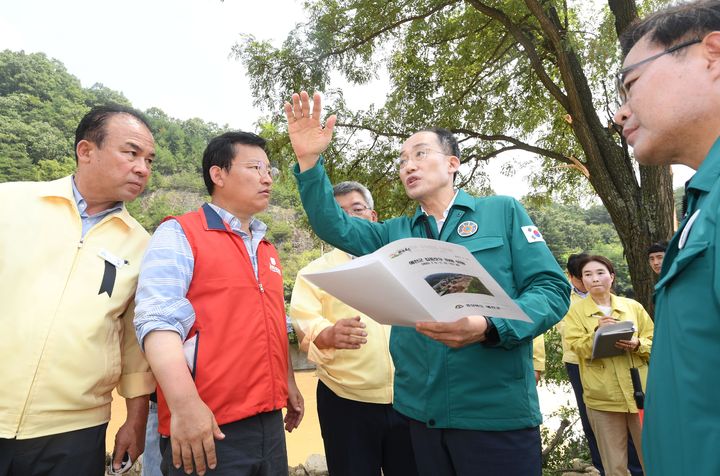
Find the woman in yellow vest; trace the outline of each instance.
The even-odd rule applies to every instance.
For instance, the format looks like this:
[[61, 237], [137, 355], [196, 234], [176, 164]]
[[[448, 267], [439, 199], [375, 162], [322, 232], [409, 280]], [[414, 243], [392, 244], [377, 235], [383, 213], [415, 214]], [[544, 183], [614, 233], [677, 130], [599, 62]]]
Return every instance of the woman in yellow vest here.
[[[641, 442], [641, 424], [635, 399], [630, 368], [636, 368], [644, 389], [653, 335], [653, 322], [641, 304], [631, 299], [617, 296], [611, 292], [615, 276], [614, 266], [606, 257], [596, 255], [585, 258], [580, 264], [583, 282], [589, 293], [589, 298], [573, 303], [565, 319], [565, 335], [567, 342], [579, 358], [580, 371], [588, 417], [596, 437], [606, 476], [627, 476], [627, 436], [630, 432], [642, 465]], [[613, 346], [623, 352], [619, 355], [592, 359], [595, 333], [601, 327], [614, 324], [620, 321], [633, 321], [635, 331], [630, 339], [617, 341]]]

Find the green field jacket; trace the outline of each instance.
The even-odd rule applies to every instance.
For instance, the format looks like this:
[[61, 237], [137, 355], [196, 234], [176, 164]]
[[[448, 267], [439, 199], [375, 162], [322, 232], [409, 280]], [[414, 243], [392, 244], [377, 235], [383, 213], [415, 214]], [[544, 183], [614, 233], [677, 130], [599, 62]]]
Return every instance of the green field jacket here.
[[337, 205], [321, 159], [315, 167], [302, 173], [295, 169], [302, 201], [312, 227], [318, 236], [330, 244], [356, 256], [368, 254], [395, 240], [411, 237], [427, 238], [426, 219], [433, 237], [465, 246], [534, 322], [530, 323], [516, 320], [493, 318], [501, 341], [493, 346], [477, 343], [455, 350], [417, 333], [414, 328], [394, 326], [392, 330], [390, 346], [395, 368], [394, 406], [402, 414], [425, 423], [430, 427], [498, 431], [535, 427], [542, 422], [535, 385], [532, 358], [532, 339], [557, 323], [568, 310], [570, 285], [545, 243], [526, 234], [533, 223], [519, 202], [509, 197], [495, 196], [478, 198], [459, 191], [438, 237], [435, 220], [418, 209], [413, 217], [399, 217], [376, 223], [349, 216]]
[[687, 216], [668, 245], [655, 294], [655, 331], [648, 376], [642, 444], [646, 474], [654, 476], [720, 475], [720, 358], [720, 212], [720, 141], [717, 141], [687, 187], [688, 207]]

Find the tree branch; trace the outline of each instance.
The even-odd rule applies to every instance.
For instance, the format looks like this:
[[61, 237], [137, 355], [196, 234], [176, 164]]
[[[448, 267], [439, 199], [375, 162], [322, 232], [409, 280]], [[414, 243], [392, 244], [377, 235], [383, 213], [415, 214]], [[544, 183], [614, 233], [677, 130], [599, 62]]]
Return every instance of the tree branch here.
[[570, 422], [567, 418], [563, 418], [558, 429], [554, 434], [552, 439], [546, 448], [542, 450], [542, 460], [546, 461], [548, 457], [557, 446], [563, 441], [562, 438], [564, 435], [566, 429], [570, 426]]
[[615, 28], [618, 39], [622, 33], [638, 16], [638, 11], [634, 0], [608, 0], [608, 5], [615, 18]]
[[330, 51], [319, 56], [313, 60], [319, 62], [332, 56], [338, 56], [350, 50], [358, 48], [373, 40], [379, 36], [404, 24], [430, 16], [448, 6], [457, 2], [453, 1], [448, 1], [438, 5], [426, 12], [408, 17], [402, 18], [363, 37], [337, 50]]
[[502, 134], [495, 134], [493, 135], [483, 134], [470, 130], [462, 128], [450, 129], [454, 133], [460, 133], [467, 136], [487, 141], [499, 141], [508, 142], [514, 145], [513, 149], [518, 149], [523, 150], [560, 161], [564, 163], [574, 165], [574, 163], [569, 157], [554, 151], [540, 147], [528, 144], [513, 137]]
[[531, 40], [523, 31], [520, 27], [511, 20], [505, 12], [487, 5], [478, 0], [467, 0], [472, 6], [482, 13], [500, 22], [513, 36], [516, 40], [524, 49], [533, 69], [547, 90], [560, 104], [566, 111], [570, 112], [568, 100], [566, 95], [550, 77], [542, 64], [542, 61], [534, 45]]
[[[586, 168], [579, 160], [574, 157], [569, 157], [554, 151], [537, 146], [531, 145], [513, 137], [502, 134], [484, 134], [464, 128], [454, 128], [449, 131], [458, 134], [462, 134], [469, 138], [479, 139], [490, 142], [506, 142], [512, 144], [512, 146], [505, 146], [494, 150], [482, 156], [478, 156], [476, 160], [487, 160], [500, 154], [501, 153], [513, 150], [522, 150], [556, 160], [575, 168], [588, 177], [589, 175]], [[351, 129], [359, 129], [367, 131], [378, 136], [392, 137], [405, 140], [414, 132], [391, 132], [377, 129], [366, 125], [346, 123], [336, 123], [336, 127], [343, 127]]]

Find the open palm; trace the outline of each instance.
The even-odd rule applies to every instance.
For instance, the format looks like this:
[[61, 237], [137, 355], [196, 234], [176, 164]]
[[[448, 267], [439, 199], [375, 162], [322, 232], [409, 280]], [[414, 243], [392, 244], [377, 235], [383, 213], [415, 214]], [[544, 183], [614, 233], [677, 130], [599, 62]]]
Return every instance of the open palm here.
[[320, 117], [322, 109], [320, 93], [313, 94], [313, 104], [311, 109], [309, 96], [307, 92], [303, 91], [292, 95], [292, 104], [286, 102], [284, 107], [288, 123], [288, 131], [292, 147], [298, 159], [301, 172], [313, 167], [317, 161], [319, 156], [327, 147], [331, 141], [337, 116], [333, 115], [327, 118], [325, 127], [321, 125]]

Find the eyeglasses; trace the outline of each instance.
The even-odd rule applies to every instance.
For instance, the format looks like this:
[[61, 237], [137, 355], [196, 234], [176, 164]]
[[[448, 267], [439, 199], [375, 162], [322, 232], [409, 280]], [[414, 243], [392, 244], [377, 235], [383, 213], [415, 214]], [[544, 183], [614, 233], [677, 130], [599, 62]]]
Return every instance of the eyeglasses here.
[[235, 165], [245, 165], [250, 166], [246, 168], [255, 168], [257, 171], [260, 178], [265, 178], [263, 177], [269, 176], [273, 179], [278, 178], [280, 171], [275, 167], [271, 166], [267, 164], [261, 160], [256, 161], [249, 161], [239, 162]]
[[683, 48], [702, 42], [701, 38], [697, 38], [677, 44], [657, 54], [651, 56], [645, 59], [622, 69], [617, 73], [615, 77], [617, 94], [621, 105], [627, 101], [627, 97], [629, 93], [629, 88], [624, 83], [624, 78], [626, 74], [642, 65], [650, 62], [665, 55], [670, 54]]
[[443, 155], [447, 155], [444, 152], [427, 148], [421, 148], [413, 151], [409, 153], [403, 153], [395, 160], [395, 164], [398, 170], [404, 169], [407, 165], [410, 159], [417, 163], [421, 162], [427, 158], [430, 153], [438, 153]]
[[368, 210], [371, 210], [370, 207], [362, 205], [355, 205], [347, 209], [343, 208], [344, 211], [348, 214], [352, 216], [362, 216], [363, 213]]

